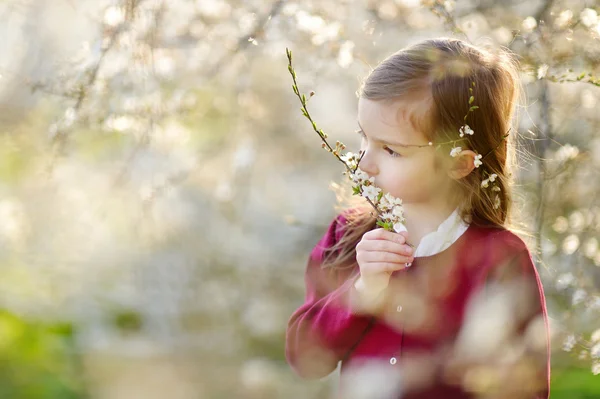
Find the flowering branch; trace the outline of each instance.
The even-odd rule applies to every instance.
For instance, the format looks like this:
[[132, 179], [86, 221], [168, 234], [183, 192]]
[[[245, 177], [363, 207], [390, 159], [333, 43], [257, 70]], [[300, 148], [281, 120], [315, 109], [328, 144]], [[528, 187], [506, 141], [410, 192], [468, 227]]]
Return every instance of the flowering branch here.
[[293, 82], [292, 89], [302, 105], [301, 110], [302, 114], [308, 119], [312, 126], [314, 131], [318, 134], [321, 139], [323, 148], [334, 155], [346, 168], [345, 173], [354, 182], [353, 191], [353, 195], [360, 195], [366, 199], [368, 203], [372, 206], [377, 214], [377, 225], [389, 231], [401, 232], [406, 230], [404, 223], [402, 200], [395, 198], [388, 193], [384, 195], [382, 190], [374, 185], [374, 177], [370, 177], [358, 167], [364, 153], [356, 154], [349, 152], [342, 154], [340, 153], [347, 147], [342, 143], [337, 140], [334, 149], [327, 140], [327, 134], [317, 127], [316, 123], [312, 118], [307, 108], [307, 102], [315, 93], [311, 91], [308, 98], [299, 92], [295, 71], [292, 64], [292, 52], [286, 47], [286, 53], [288, 61], [288, 70], [292, 77]]

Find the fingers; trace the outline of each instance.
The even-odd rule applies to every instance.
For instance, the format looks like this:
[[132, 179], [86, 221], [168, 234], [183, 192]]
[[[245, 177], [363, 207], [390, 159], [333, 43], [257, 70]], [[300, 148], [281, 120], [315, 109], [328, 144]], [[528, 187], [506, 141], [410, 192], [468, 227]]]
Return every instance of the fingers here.
[[414, 250], [409, 246], [405, 244], [401, 244], [385, 240], [366, 240], [361, 242], [356, 246], [357, 251], [376, 252], [385, 252], [393, 254], [397, 254], [407, 256], [412, 256]]
[[363, 235], [363, 240], [387, 240], [392, 242], [396, 242], [399, 244], [405, 244], [408, 236], [408, 233], [404, 231], [399, 233], [391, 232], [386, 230], [382, 228], [380, 228], [369, 231]]
[[368, 263], [368, 271], [367, 275], [383, 273], [393, 273], [394, 271], [401, 270], [406, 268], [406, 263], [410, 263], [407, 261], [400, 263], [376, 262], [372, 262]]
[[367, 263], [375, 263], [379, 262], [390, 263], [408, 263], [413, 261], [413, 256], [389, 252], [375, 251], [362, 251], [357, 254], [357, 261], [362, 264]]

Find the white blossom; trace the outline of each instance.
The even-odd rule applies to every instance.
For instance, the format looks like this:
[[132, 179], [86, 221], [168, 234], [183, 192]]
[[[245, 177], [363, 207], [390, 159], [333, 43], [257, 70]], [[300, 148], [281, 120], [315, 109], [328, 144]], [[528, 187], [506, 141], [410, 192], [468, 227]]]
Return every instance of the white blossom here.
[[494, 205], [494, 209], [498, 209], [499, 208], [501, 204], [501, 200], [499, 196], [497, 195], [495, 196]]
[[573, 349], [576, 343], [576, 341], [575, 336], [571, 334], [567, 336], [563, 343], [563, 350], [569, 352]]
[[481, 162], [482, 156], [481, 154], [477, 154], [474, 159], [474, 164], [475, 168], [477, 168], [482, 165], [482, 160]]
[[576, 305], [584, 301], [587, 296], [587, 294], [585, 290], [581, 289], [577, 289], [574, 293], [572, 299], [572, 305]]
[[402, 200], [398, 198], [393, 197], [390, 193], [386, 193], [382, 198], [380, 202], [380, 205], [382, 209], [389, 210], [397, 206], [401, 206], [402, 204]]
[[371, 182], [372, 183], [374, 182], [374, 178], [368, 176], [368, 174], [360, 169], [357, 169], [354, 173], [350, 175], [350, 177], [354, 183], [358, 184], [362, 184], [367, 181]]
[[454, 147], [451, 151], [450, 153], [451, 157], [455, 157], [457, 156], [462, 152], [462, 148], [460, 147]]
[[393, 216], [391, 212], [386, 212], [382, 214], [381, 213], [380, 218], [386, 221], [389, 221], [393, 219]]
[[544, 64], [540, 66], [537, 71], [537, 78], [538, 80], [544, 78], [546, 75], [549, 68], [550, 67], [546, 64]]
[[402, 207], [400, 206], [395, 206], [392, 211], [392, 215], [397, 218], [404, 219], [404, 212]]
[[534, 30], [537, 26], [537, 22], [535, 18], [531, 16], [528, 17], [524, 19], [522, 23], [522, 27], [525, 32], [530, 32]]
[[484, 179], [481, 183], [481, 187], [483, 188], [487, 188], [489, 185], [489, 179]]
[[564, 290], [575, 282], [575, 278], [573, 274], [569, 272], [570, 273], [565, 273], [559, 276], [556, 283], [556, 288], [559, 290]]
[[474, 133], [474, 132], [468, 125], [464, 125], [459, 129], [460, 135], [460, 137], [464, 137], [465, 134], [469, 135], [473, 135]]
[[495, 174], [493, 174], [489, 176], [489, 181], [491, 182], [495, 182], [495, 181], [497, 177], [497, 175]]
[[591, 338], [590, 338], [592, 343], [600, 343], [600, 328], [596, 330], [591, 334]]
[[359, 158], [358, 154], [356, 154], [352, 152], [347, 152], [347, 153], [341, 156], [340, 159], [342, 159], [350, 168], [354, 169], [357, 167]]
[[403, 223], [398, 222], [393, 225], [393, 228], [396, 233], [399, 233], [403, 231], [407, 231], [407, 230]]
[[592, 364], [592, 373], [595, 375], [600, 375], [600, 362], [599, 362]]
[[595, 9], [585, 8], [580, 14], [580, 19], [583, 24], [587, 27], [589, 28], [595, 25], [598, 21], [598, 15]]
[[599, 343], [595, 345], [590, 349], [590, 356], [594, 359], [600, 359], [600, 343]]
[[381, 191], [381, 189], [373, 185], [368, 185], [370, 186], [363, 186], [362, 192], [362, 196], [374, 202]]

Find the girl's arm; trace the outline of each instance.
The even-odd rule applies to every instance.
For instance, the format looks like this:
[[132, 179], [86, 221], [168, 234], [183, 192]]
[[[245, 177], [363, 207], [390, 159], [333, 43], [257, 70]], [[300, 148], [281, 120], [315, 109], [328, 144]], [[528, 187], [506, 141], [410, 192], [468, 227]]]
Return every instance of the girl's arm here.
[[307, 378], [320, 378], [326, 376], [336, 369], [337, 365], [365, 333], [371, 322], [370, 316], [356, 312], [350, 304], [350, 298], [356, 295], [353, 285], [358, 277], [358, 272], [333, 271], [321, 268], [324, 251], [334, 245], [341, 237], [346, 219], [340, 214], [330, 225], [327, 231], [311, 252], [305, 274], [306, 294], [304, 304], [294, 312], [289, 321], [286, 334], [286, 359], [298, 375]]

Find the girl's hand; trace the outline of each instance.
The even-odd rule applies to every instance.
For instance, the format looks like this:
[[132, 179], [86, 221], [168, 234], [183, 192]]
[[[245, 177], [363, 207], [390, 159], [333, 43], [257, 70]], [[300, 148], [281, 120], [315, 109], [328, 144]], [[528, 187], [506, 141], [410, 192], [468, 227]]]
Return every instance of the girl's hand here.
[[407, 232], [398, 233], [387, 231], [383, 228], [379, 228], [365, 233], [356, 247], [356, 258], [359, 266], [361, 277], [360, 276], [361, 285], [366, 288], [380, 290], [387, 287], [391, 275], [394, 271], [404, 269], [407, 263], [411, 263], [414, 259], [413, 255], [413, 250], [410, 246], [406, 244]]

